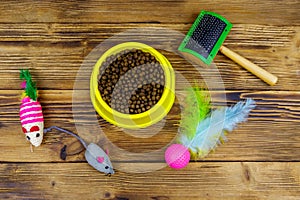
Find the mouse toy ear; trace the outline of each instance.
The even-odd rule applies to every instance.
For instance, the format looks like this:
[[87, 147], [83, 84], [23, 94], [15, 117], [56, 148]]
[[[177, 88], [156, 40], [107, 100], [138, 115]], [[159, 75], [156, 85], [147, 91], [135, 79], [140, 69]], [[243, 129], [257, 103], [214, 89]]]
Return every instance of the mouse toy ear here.
[[109, 158], [103, 149], [97, 145], [93, 143], [90, 143], [87, 148], [85, 152], [85, 157], [88, 163], [93, 167], [100, 172], [107, 174], [109, 173], [114, 174], [114, 172], [113, 167]]
[[100, 156], [96, 158], [98, 163], [103, 163], [104, 161], [104, 157], [100, 157]]

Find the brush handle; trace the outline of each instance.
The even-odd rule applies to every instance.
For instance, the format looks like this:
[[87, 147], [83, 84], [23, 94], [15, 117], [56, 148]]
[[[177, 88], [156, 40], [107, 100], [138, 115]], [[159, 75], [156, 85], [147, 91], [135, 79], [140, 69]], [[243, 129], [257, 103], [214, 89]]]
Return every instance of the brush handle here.
[[270, 73], [253, 63], [248, 60], [247, 59], [232, 51], [226, 47], [225, 46], [221, 46], [220, 50], [224, 55], [228, 57], [235, 62], [241, 66], [267, 83], [272, 86], [275, 85], [278, 79], [277, 77]]

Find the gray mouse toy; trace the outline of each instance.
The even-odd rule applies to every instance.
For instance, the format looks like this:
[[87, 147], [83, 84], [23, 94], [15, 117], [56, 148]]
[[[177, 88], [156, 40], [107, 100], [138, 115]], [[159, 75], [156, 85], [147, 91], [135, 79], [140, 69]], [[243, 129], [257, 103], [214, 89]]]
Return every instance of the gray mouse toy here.
[[82, 144], [86, 150], [85, 153], [85, 157], [88, 163], [97, 170], [101, 172], [105, 173], [105, 175], [109, 175], [109, 176], [115, 173], [111, 162], [108, 156], [104, 151], [104, 150], [94, 143], [90, 143], [88, 146], [86, 143], [82, 138], [75, 134], [67, 130], [60, 128], [56, 126], [52, 126], [44, 130], [44, 133], [46, 133], [50, 131], [51, 129], [55, 129], [62, 132], [66, 133], [73, 136], [79, 140]]

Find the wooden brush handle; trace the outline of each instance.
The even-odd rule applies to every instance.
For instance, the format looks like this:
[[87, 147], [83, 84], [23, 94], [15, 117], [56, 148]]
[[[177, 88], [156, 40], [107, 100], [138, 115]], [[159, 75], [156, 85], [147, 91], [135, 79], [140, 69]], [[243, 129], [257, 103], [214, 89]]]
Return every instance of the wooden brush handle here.
[[221, 46], [220, 50], [224, 55], [228, 57], [241, 66], [267, 83], [272, 86], [275, 85], [278, 79], [277, 77], [263, 69], [255, 64], [251, 62], [245, 58], [241, 56], [227, 48], [223, 46]]

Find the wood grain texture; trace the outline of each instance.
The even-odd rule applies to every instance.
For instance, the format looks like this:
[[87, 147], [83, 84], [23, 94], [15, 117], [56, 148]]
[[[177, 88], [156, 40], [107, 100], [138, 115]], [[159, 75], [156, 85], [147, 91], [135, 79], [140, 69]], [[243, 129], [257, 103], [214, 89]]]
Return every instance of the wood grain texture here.
[[[270, 0], [260, 1], [233, 0], [229, 1], [190, 0], [186, 1], [155, 0], [151, 1], [134, 0], [130, 1], [117, 0], [59, 1], [26, 1], [3, 1], [0, 5], [0, 193], [0, 199], [66, 199], [82, 197], [84, 199], [112, 199], [116, 200], [139, 199], [163, 200], [170, 199], [292, 199], [299, 199], [300, 193], [300, 83], [300, 20], [299, 16], [300, 4], [299, 0], [275, 1]], [[165, 121], [161, 122], [163, 128], [156, 135], [156, 126], [137, 132], [127, 132], [108, 123], [96, 115], [90, 101], [89, 92], [89, 82], [91, 70], [98, 57], [89, 56], [99, 45], [108, 40], [118, 41], [117, 34], [124, 40], [139, 41], [152, 45], [168, 58], [176, 71], [176, 101]], [[232, 105], [241, 100], [252, 98], [257, 102], [257, 106], [251, 113], [248, 121], [239, 125], [237, 129], [228, 135], [228, 140], [202, 161], [193, 161], [184, 169], [179, 171], [166, 167], [151, 171], [158, 166], [166, 166], [163, 158], [145, 162], [145, 158], [138, 157], [133, 160], [129, 154], [138, 153], [145, 156], [149, 152], [162, 149], [176, 136], [181, 116], [182, 102], [185, 96], [184, 90], [192, 81], [205, 87], [211, 80], [215, 85], [210, 91], [213, 101], [213, 107]], [[223, 44], [280, 78], [274, 87], [269, 86], [219, 53], [214, 60], [217, 68], [204, 66], [193, 67], [190, 63], [170, 50], [176, 49], [201, 10], [208, 10], [224, 15], [234, 26]], [[96, 171], [86, 163], [82, 147], [75, 138], [54, 130], [45, 135], [43, 144], [32, 153], [21, 129], [18, 115], [21, 95], [19, 75], [19, 68], [28, 68], [37, 84], [39, 91], [39, 99], [43, 108], [46, 127], [56, 125], [77, 133], [88, 142], [96, 142], [105, 149], [109, 149], [114, 166], [118, 169], [131, 168], [151, 169], [149, 173], [131, 173], [120, 170], [110, 178]], [[109, 145], [109, 141], [128, 152], [128, 156], [117, 154]], [[65, 162], [59, 158], [60, 150], [66, 144], [68, 156]], [[146, 28], [172, 30], [172, 33], [144, 31]], [[145, 138], [134, 137], [132, 133], [137, 133]], [[109, 44], [105, 45], [100, 48], [108, 48]]]
[[[242, 161], [252, 160], [253, 161], [299, 161], [300, 156], [299, 151], [300, 145], [300, 139], [296, 130], [300, 130], [300, 93], [279, 91], [275, 92], [269, 91], [239, 91], [213, 92], [212, 90], [211, 95], [216, 106], [225, 105], [231, 106], [238, 101], [248, 98], [252, 98], [257, 102], [257, 106], [250, 114], [249, 121], [240, 125], [238, 129], [228, 135], [228, 142], [218, 148], [215, 153], [208, 156], [205, 160]], [[83, 122], [86, 132], [79, 132], [79, 135], [89, 142], [98, 142], [105, 146], [101, 136], [100, 127], [109, 140], [118, 146], [131, 152], [147, 152], [162, 148], [170, 142], [176, 135], [180, 119], [180, 106], [182, 102], [177, 102], [173, 107], [167, 117], [167, 121], [164, 125], [164, 129], [159, 133], [149, 138], [136, 138], [125, 132], [121, 129], [110, 124], [100, 118], [98, 128], [95, 112], [90, 104], [89, 96], [83, 97], [85, 93], [82, 91], [82, 96], [79, 102], [73, 102], [75, 105], [82, 104], [76, 111], [72, 111], [72, 90], [45, 90], [40, 92], [40, 99], [45, 117], [45, 127], [56, 125], [77, 132], [75, 125], [80, 126]], [[55, 161], [60, 162], [59, 153], [64, 144], [69, 145], [77, 141], [71, 137], [56, 131], [49, 132], [45, 137], [43, 147], [36, 148], [34, 154], [29, 153], [29, 145], [26, 141], [20, 127], [18, 114], [19, 97], [20, 91], [15, 90], [11, 91], [6, 91], [0, 90], [2, 94], [2, 100], [0, 108], [1, 130], [6, 133], [0, 135], [0, 140], [3, 148], [0, 160], [8, 162], [48, 162]], [[83, 153], [68, 157], [68, 161], [84, 161]], [[184, 91], [178, 91], [176, 95], [176, 99], [184, 99], [185, 95]], [[153, 132], [156, 128], [149, 128], [144, 131]], [[74, 115], [80, 116], [78, 121], [73, 119]], [[96, 123], [96, 126], [92, 125], [92, 121]], [[223, 98], [225, 94], [226, 99]]]
[[[299, 142], [300, 140], [298, 134], [299, 126], [299, 122], [274, 122], [262, 121], [250, 119], [250, 121], [239, 126], [237, 130], [228, 135], [228, 141], [224, 144], [220, 146], [212, 153], [203, 160], [205, 161], [295, 161], [299, 161]], [[65, 145], [69, 146], [78, 141], [68, 135], [55, 131], [53, 131], [44, 136], [44, 141], [42, 146], [34, 149], [34, 153], [30, 153], [30, 147], [18, 125], [2, 124], [1, 132], [6, 134], [1, 134], [1, 151], [0, 160], [3, 162], [63, 162], [59, 156], [61, 148]], [[154, 151], [164, 147], [176, 136], [176, 128], [158, 134], [150, 138], [145, 139], [137, 138], [125, 134], [115, 127], [106, 124], [105, 133], [109, 140], [119, 147], [129, 152], [141, 153]], [[96, 138], [102, 138], [102, 134], [96, 129], [90, 129], [93, 134], [87, 135], [84, 131], [78, 134], [88, 142], [98, 142], [100, 146], [106, 149], [105, 141]], [[67, 157], [67, 161], [85, 161], [83, 152]], [[53, 124], [75, 132], [77, 130], [68, 123], [53, 123]], [[114, 162], [121, 159], [117, 154], [113, 154]], [[77, 147], [70, 152], [77, 152], [81, 148]], [[158, 162], [164, 162], [162, 159]], [[109, 129], [114, 131], [108, 132]]]
[[170, 169], [166, 169], [149, 173], [137, 174], [132, 174], [120, 172], [110, 178], [98, 173], [85, 163], [78, 163], [28, 164], [24, 163], [18, 164], [1, 164], [0, 169], [1, 188], [0, 198], [37, 199], [63, 199], [78, 198], [80, 195], [86, 199], [156, 199], [162, 200], [169, 199], [181, 199], [184, 197], [190, 199], [265, 199], [273, 200], [286, 199], [297, 200], [300, 194], [300, 164], [296, 162], [279, 163], [275, 162], [270, 163], [268, 162], [259, 163], [255, 162], [231, 162], [227, 163], [211, 162], [199, 163], [191, 163], [186, 169], [175, 172]]
[[[80, 75], [76, 73], [91, 51], [104, 41], [114, 34], [124, 32], [131, 29], [147, 27], [149, 24], [138, 25], [128, 24], [123, 25], [115, 24], [39, 24], [16, 24], [14, 25], [0, 24], [0, 47], [1, 53], [0, 57], [2, 66], [0, 88], [19, 89], [18, 71], [19, 67], [30, 68], [34, 77], [38, 82], [40, 89], [73, 89], [73, 85], [77, 76], [82, 76], [89, 78], [90, 74]], [[270, 87], [259, 79], [219, 53], [214, 61], [217, 67], [218, 71], [211, 68], [201, 68], [201, 73], [195, 73], [195, 69], [181, 57], [170, 52], [164, 51], [164, 55], [169, 59], [175, 70], [182, 74], [186, 74], [189, 79], [203, 79], [203, 77], [209, 77], [213, 78], [220, 75], [226, 88], [231, 89], [256, 89], [258, 85], [261, 89], [270, 90], [300, 90], [299, 82], [300, 46], [300, 26], [275, 26], [239, 24], [232, 29], [232, 31], [224, 43], [231, 49], [268, 71], [279, 77], [279, 81], [274, 87]], [[184, 35], [192, 24], [182, 24], [154, 25], [149, 25], [153, 28], [167, 28], [182, 33], [182, 38], [178, 38], [178, 35], [163, 36], [159, 33], [149, 35], [139, 32], [135, 39], [141, 41], [146, 40], [159, 49], [176, 49], [169, 46], [174, 42], [179, 44]], [[96, 60], [92, 60], [90, 66], [91, 69]], [[128, 38], [132, 38], [132, 34], [128, 33]], [[127, 38], [125, 34], [122, 38]]]
[[167, 0], [161, 1], [157, 0], [153, 1], [145, 1], [137, 0], [126, 2], [121, 0], [107, 1], [100, 0], [78, 1], [65, 1], [61, 2], [53, 1], [46, 1], [38, 2], [28, 0], [17, 3], [9, 1], [3, 2], [0, 7], [0, 12], [6, 15], [1, 18], [0, 22], [5, 23], [20, 23], [27, 22], [31, 23], [42, 22], [42, 23], [53, 22], [84, 23], [88, 22], [117, 23], [143, 23], [147, 22], [158, 23], [192, 23], [201, 10], [210, 10], [227, 16], [226, 18], [235, 23], [241, 23], [245, 22], [255, 24], [278, 24], [282, 25], [291, 24], [300, 24], [298, 13], [300, 6], [299, 0], [290, 0], [287, 2], [275, 2], [271, 0], [262, 1], [256, 0], [250, 2], [245, 0], [225, 2], [221, 0], [213, 1], [206, 0], [200, 1], [197, 0], [183, 1], [178, 0], [174, 1]]

